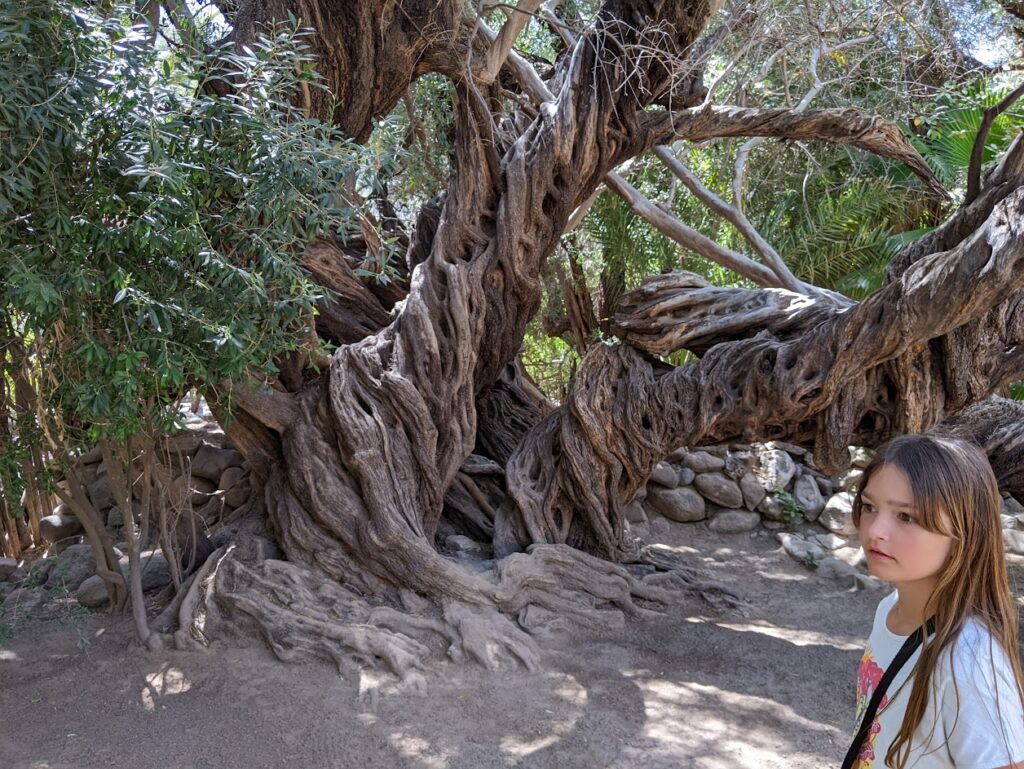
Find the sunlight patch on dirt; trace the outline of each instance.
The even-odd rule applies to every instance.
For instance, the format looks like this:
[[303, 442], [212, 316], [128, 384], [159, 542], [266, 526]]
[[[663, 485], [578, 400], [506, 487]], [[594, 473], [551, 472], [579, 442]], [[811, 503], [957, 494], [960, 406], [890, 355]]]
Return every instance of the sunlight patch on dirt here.
[[154, 711], [161, 697], [183, 693], [191, 689], [192, 685], [181, 670], [173, 666], [167, 666], [156, 672], [145, 676], [145, 687], [142, 691], [140, 697], [143, 707], [148, 711]]
[[561, 682], [552, 687], [551, 693], [566, 703], [566, 707], [559, 707], [557, 711], [547, 708], [543, 710], [545, 717], [542, 730], [546, 734], [509, 734], [502, 737], [499, 746], [502, 754], [516, 758], [524, 758], [536, 752], [555, 745], [574, 728], [586, 708], [588, 699], [586, 690], [573, 676], [560, 676]]
[[790, 643], [797, 646], [819, 645], [830, 646], [837, 649], [847, 651], [858, 651], [863, 648], [863, 644], [856, 639], [838, 638], [834, 635], [807, 629], [797, 629], [784, 627], [763, 622], [741, 623], [717, 622], [713, 620], [696, 617], [690, 617], [685, 620], [691, 623], [711, 622], [720, 627], [741, 632], [758, 633]]
[[648, 741], [645, 752], [650, 757], [688, 755], [694, 769], [729, 769], [775, 765], [782, 755], [794, 760], [814, 760], [815, 756], [800, 751], [785, 738], [784, 724], [810, 733], [836, 731], [806, 718], [778, 701], [724, 690], [713, 686], [689, 682], [682, 683], [653, 679], [636, 681], [643, 692], [646, 715], [644, 734]]

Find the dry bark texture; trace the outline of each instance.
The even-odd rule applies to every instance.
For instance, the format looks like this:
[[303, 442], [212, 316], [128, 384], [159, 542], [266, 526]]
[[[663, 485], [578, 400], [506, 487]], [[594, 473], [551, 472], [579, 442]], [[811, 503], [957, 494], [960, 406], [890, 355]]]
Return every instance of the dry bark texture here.
[[436, 71], [455, 74], [466, 64], [468, 52], [467, 40], [462, 19], [462, 3], [449, 0], [430, 2], [395, 2], [387, 0], [241, 0], [233, 17], [234, 36], [240, 45], [253, 38], [260, 28], [274, 22], [288, 22], [289, 14], [314, 32], [309, 41], [328, 89], [310, 90], [307, 105], [309, 114], [332, 121], [358, 142], [366, 141], [372, 130], [374, 118], [387, 114], [398, 102], [412, 81], [423, 74]]
[[[820, 463], [836, 463], [849, 442], [873, 443], [895, 432], [928, 428], [993, 392], [1021, 370], [1024, 199], [1018, 151], [990, 178], [977, 199], [938, 234], [927, 252], [903, 255], [886, 288], [856, 307], [843, 308], [821, 295], [712, 289], [690, 276], [661, 276], [622, 301], [613, 326], [623, 343], [590, 347], [563, 407], [548, 404], [514, 361], [541, 296], [541, 270], [573, 211], [617, 164], [671, 137], [779, 136], [849, 143], [905, 162], [930, 183], [934, 177], [900, 133], [880, 120], [847, 111], [802, 112], [693, 107], [703, 94], [692, 69], [677, 71], [714, 12], [709, 2], [651, 3], [609, 2], [546, 82], [526, 90], [540, 102], [499, 121], [469, 58], [476, 29], [457, 15], [462, 4], [431, 2], [350, 3], [306, 0], [244, 4], [235, 19], [240, 43], [258, 22], [292, 11], [316, 29], [315, 50], [340, 105], [334, 120], [357, 139], [366, 137], [372, 117], [388, 111], [414, 77], [433, 68], [454, 80], [456, 120], [454, 175], [447, 193], [424, 209], [409, 244], [409, 294], [394, 307], [354, 277], [348, 256], [326, 243], [309, 250], [306, 266], [341, 299], [322, 311], [317, 330], [340, 344], [320, 376], [305, 373], [233, 396], [240, 410], [228, 431], [264, 483], [261, 516], [288, 561], [265, 559], [266, 549], [240, 546], [226, 553], [203, 579], [194, 636], [256, 626], [281, 657], [356, 655], [412, 677], [440, 638], [452, 655], [494, 667], [507, 657], [531, 667], [537, 659], [531, 636], [561, 617], [602, 624], [645, 613], [644, 602], [667, 603], [679, 587], [725, 602], [733, 598], [625, 538], [622, 512], [658, 461], [679, 445], [774, 438], [814, 445]], [[994, 411], [982, 436], [1012, 485], [1021, 441]], [[439, 551], [438, 540], [466, 532], [490, 539], [495, 556], [469, 564]], [[685, 346], [703, 356], [697, 362], [674, 369], [653, 356]], [[657, 564], [662, 572], [638, 579], [614, 560]], [[637, 57], [656, 40], [664, 55]], [[673, 109], [645, 111], [654, 102]]]

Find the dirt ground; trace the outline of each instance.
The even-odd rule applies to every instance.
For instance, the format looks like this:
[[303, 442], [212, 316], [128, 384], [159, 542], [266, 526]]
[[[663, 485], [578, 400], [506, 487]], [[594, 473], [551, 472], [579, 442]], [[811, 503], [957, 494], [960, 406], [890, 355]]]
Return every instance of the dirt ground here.
[[326, 664], [289, 665], [276, 661], [264, 647], [242, 648], [217, 645], [207, 651], [148, 654], [134, 646], [128, 624], [96, 613], [70, 626], [53, 621], [20, 628], [0, 645], [0, 766], [15, 769], [136, 769], [300, 767], [449, 768], [534, 767], [538, 769], [786, 767], [793, 769], [839, 766], [851, 726], [856, 667], [881, 590], [847, 590], [786, 557], [769, 531], [717, 536], [703, 524], [676, 525], [663, 539], [745, 599], [742, 611], [714, 612], [697, 600], [687, 600], [653, 620], [629, 621], [619, 631], [577, 632], [544, 643], [543, 671], [508, 670], [494, 674], [475, 667], [438, 663], [423, 693], [404, 691], [386, 676], [369, 671], [342, 675]]

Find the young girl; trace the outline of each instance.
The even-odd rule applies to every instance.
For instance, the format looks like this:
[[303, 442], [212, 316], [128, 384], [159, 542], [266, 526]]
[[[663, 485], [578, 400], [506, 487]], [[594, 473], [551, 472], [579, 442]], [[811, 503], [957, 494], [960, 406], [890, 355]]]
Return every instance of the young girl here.
[[1001, 532], [1001, 500], [991, 467], [981, 449], [958, 439], [915, 435], [898, 438], [883, 446], [865, 472], [852, 511], [871, 574], [894, 585], [896, 590], [880, 602], [859, 670], [856, 730], [880, 679], [909, 636], [920, 630], [925, 639], [890, 682], [853, 765], [856, 769], [1024, 768], [1024, 683], [1018, 649], [1018, 610], [1008, 584]]

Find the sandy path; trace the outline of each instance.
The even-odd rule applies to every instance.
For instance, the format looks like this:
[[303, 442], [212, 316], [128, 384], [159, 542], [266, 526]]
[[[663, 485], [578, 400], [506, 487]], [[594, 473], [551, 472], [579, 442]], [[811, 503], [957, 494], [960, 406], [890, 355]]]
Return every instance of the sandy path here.
[[720, 536], [697, 524], [673, 527], [665, 542], [697, 548], [690, 556], [749, 601], [744, 613], [712, 614], [698, 602], [688, 602], [651, 621], [627, 623], [624, 629], [562, 638], [545, 644], [544, 672], [491, 672], [441, 663], [432, 675], [425, 695], [397, 690], [394, 684], [368, 673], [339, 675], [332, 666], [279, 664], [265, 649], [216, 648], [210, 651], [149, 656], [132, 647], [127, 627], [110, 627], [103, 614], [88, 618], [79, 628], [92, 639], [84, 653], [75, 647], [73, 632], [52, 622], [19, 629], [0, 649], [0, 767], [43, 769], [210, 767], [220, 769], [271, 767], [553, 768], [784, 767], [796, 769], [839, 765], [852, 716], [855, 669], [880, 591], [845, 591], [785, 557], [769, 533]]

